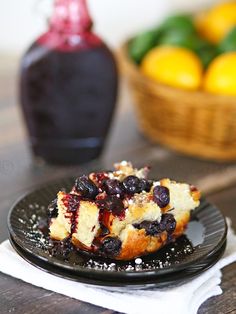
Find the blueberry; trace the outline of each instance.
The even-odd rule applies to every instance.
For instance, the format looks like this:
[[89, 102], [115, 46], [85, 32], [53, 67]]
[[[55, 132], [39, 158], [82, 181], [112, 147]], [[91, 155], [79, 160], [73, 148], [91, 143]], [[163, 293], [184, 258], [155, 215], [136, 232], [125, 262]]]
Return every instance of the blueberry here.
[[152, 222], [151, 224], [147, 225], [145, 231], [146, 229], [146, 234], [149, 235], [154, 236], [160, 233], [161, 233], [160, 227], [158, 221], [154, 221], [156, 222]]
[[158, 221], [144, 221], [139, 224], [134, 224], [134, 227], [138, 229], [145, 229], [146, 234], [149, 235], [154, 236], [162, 232], [161, 228], [160, 230], [160, 225]]
[[125, 208], [124, 210], [124, 205], [121, 199], [115, 196], [116, 195], [110, 195], [112, 196], [107, 196], [107, 197], [101, 200], [97, 200], [96, 203], [100, 210], [106, 210], [110, 212], [114, 215], [116, 216], [120, 216], [123, 215]]
[[151, 180], [141, 179], [140, 178], [140, 183], [139, 183], [141, 191], [143, 191], [150, 192], [153, 182]]
[[55, 218], [59, 215], [58, 214], [57, 199], [56, 199], [52, 201], [48, 207], [48, 212], [49, 218]]
[[78, 178], [77, 178], [75, 183], [75, 187], [76, 191], [80, 193], [82, 197], [90, 199], [95, 199], [95, 198], [99, 192], [97, 186], [86, 176], [82, 176]]
[[128, 176], [124, 179], [123, 184], [125, 191], [127, 194], [131, 194], [140, 193], [142, 191], [140, 185], [140, 179], [138, 177], [131, 175], [129, 176]]
[[119, 180], [115, 179], [109, 179], [105, 181], [103, 185], [104, 190], [106, 191], [108, 195], [115, 195], [119, 194], [120, 196], [123, 195], [123, 186], [121, 182]]
[[122, 244], [119, 238], [115, 237], [107, 237], [103, 242], [101, 247], [100, 250], [101, 252], [109, 257], [113, 257], [119, 254], [121, 247]]
[[157, 204], [160, 208], [164, 208], [165, 207], [169, 204], [170, 200], [169, 189], [167, 187], [163, 186], [155, 186], [153, 190], [153, 199], [156, 204], [157, 202]]
[[161, 226], [162, 224], [164, 228], [165, 226], [165, 230], [169, 233], [173, 233], [176, 227], [176, 221], [173, 215], [171, 214], [163, 214], [161, 220]]

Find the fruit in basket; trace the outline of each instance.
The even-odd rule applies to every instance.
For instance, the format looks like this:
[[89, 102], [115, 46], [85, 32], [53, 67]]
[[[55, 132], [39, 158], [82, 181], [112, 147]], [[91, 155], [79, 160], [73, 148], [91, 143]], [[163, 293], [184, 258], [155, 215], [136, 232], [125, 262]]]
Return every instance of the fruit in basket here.
[[158, 41], [158, 45], [165, 45], [185, 47], [185, 48], [194, 49], [195, 46], [197, 46], [197, 42], [199, 39], [196, 33], [192, 19], [190, 16], [180, 15], [176, 16], [171, 16], [166, 19], [161, 25], [159, 29], [160, 29], [160, 37]]
[[209, 92], [217, 94], [233, 95], [236, 96], [236, 52], [227, 52], [229, 53], [222, 54], [215, 59], [213, 61], [208, 68], [205, 75], [203, 85], [204, 89]]
[[225, 52], [236, 51], [236, 27], [234, 27], [226, 36], [221, 42], [219, 45], [218, 50], [219, 48], [219, 52], [223, 53]]
[[191, 34], [196, 32], [195, 26], [193, 20], [191, 16], [187, 15], [173, 15], [175, 16], [171, 16], [167, 17], [161, 25], [160, 28], [162, 31], [162, 32], [166, 33], [170, 31], [174, 30], [179, 33], [184, 34]]
[[170, 45], [184, 47], [190, 49], [194, 49], [198, 44], [198, 42], [199, 38], [194, 34], [187, 34], [183, 32], [178, 32], [180, 31], [174, 29], [166, 33], [160, 38], [159, 43], [161, 45]]
[[182, 33], [178, 31], [174, 30], [172, 30], [167, 33], [160, 38], [159, 43], [161, 45], [166, 45], [184, 47], [189, 49], [193, 51], [198, 55], [201, 60], [204, 67], [207, 67], [211, 61], [215, 58], [217, 54], [217, 50], [215, 46], [199, 36], [198, 34], [194, 33], [190, 34]]
[[211, 42], [214, 43], [219, 43], [234, 26], [236, 26], [236, 4], [235, 0], [230, 2], [222, 3], [215, 6], [208, 10], [207, 12], [201, 13], [196, 17], [196, 26], [200, 34]]
[[[213, 93], [236, 94], [234, 83], [236, 76], [234, 78], [234, 67], [236, 67], [233, 56], [225, 55], [220, 58], [219, 54], [236, 51], [236, 1], [216, 5], [207, 11], [198, 15], [196, 21], [189, 15], [177, 15], [168, 17], [160, 26], [142, 34], [134, 38], [129, 45], [129, 54], [132, 59], [140, 65], [140, 69], [145, 75], [154, 80], [171, 86], [191, 90], [195, 90], [204, 85], [204, 89]], [[203, 69], [205, 69], [206, 73], [203, 79]]]
[[[168, 35], [168, 31], [173, 32], [173, 28], [177, 34], [177, 39], [177, 43], [182, 40], [188, 35], [196, 32], [193, 22], [191, 17], [186, 15], [178, 15], [176, 16], [171, 16], [166, 19], [160, 26], [147, 31], [141, 33], [134, 37], [129, 44], [129, 55], [138, 65], [142, 61], [143, 57], [154, 47], [160, 43], [160, 38], [163, 37], [163, 41], [165, 41], [165, 37], [166, 35], [169, 42]], [[170, 37], [171, 37], [170, 41], [176, 41], [174, 38], [176, 34], [171, 34]]]
[[129, 45], [129, 54], [132, 59], [138, 64], [139, 64], [148, 51], [154, 47], [157, 43], [157, 41], [159, 37], [160, 32], [157, 28], [152, 30], [148, 31], [142, 33], [138, 35], [132, 40], [131, 41]]
[[202, 77], [203, 68], [200, 59], [191, 50], [184, 48], [180, 47], [166, 46], [160, 46], [150, 50], [144, 58], [141, 64], [141, 70], [143, 74], [154, 80], [171, 86], [176, 87], [182, 88], [190, 90], [195, 90], [199, 88], [201, 83]]

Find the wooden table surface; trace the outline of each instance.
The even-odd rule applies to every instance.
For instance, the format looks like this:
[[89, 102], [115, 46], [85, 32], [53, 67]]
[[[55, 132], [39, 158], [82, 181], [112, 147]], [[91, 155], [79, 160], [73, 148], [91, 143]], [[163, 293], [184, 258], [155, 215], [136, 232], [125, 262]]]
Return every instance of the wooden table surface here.
[[[236, 163], [218, 163], [196, 159], [178, 154], [159, 146], [154, 146], [139, 134], [133, 109], [125, 82], [122, 87], [119, 104], [106, 148], [99, 162], [101, 167], [109, 168], [113, 162], [125, 159], [133, 161], [137, 166], [149, 163], [152, 167], [154, 176], [161, 177], [171, 177], [177, 180], [185, 180], [198, 186], [207, 195], [208, 199], [219, 207], [225, 215], [231, 218], [236, 230]], [[8, 237], [6, 222], [7, 215], [10, 207], [19, 196], [29, 189], [45, 182], [71, 174], [75, 175], [85, 171], [87, 167], [93, 167], [94, 164], [67, 168], [35, 163], [32, 159], [27, 144], [27, 139], [17, 104], [17, 91], [16, 87], [17, 59], [10, 60], [1, 58], [0, 63], [0, 198], [0, 242]], [[115, 312], [85, 303], [39, 288], [30, 285], [0, 273], [0, 313], [23, 313], [27, 314], [46, 313], [86, 313], [107, 314]], [[236, 263], [226, 267], [223, 271], [222, 287], [224, 292], [222, 295], [210, 299], [201, 306], [199, 313], [208, 313], [217, 314], [236, 313]]]

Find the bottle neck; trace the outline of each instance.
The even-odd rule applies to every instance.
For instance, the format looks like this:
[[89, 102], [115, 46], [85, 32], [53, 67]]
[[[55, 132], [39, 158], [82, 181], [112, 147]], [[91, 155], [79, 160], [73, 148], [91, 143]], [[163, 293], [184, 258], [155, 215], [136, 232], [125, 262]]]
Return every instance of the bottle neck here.
[[88, 32], [91, 30], [93, 24], [89, 13], [86, 0], [55, 0], [53, 14], [49, 24], [52, 30], [57, 31], [61, 33], [74, 34], [80, 34]]
[[54, 0], [54, 10], [51, 18], [49, 24], [49, 30], [38, 38], [37, 42], [42, 45], [49, 47], [52, 49], [63, 52], [68, 52], [81, 50], [99, 46], [103, 43], [101, 39], [95, 34], [91, 30], [93, 24], [87, 7], [87, 0]]

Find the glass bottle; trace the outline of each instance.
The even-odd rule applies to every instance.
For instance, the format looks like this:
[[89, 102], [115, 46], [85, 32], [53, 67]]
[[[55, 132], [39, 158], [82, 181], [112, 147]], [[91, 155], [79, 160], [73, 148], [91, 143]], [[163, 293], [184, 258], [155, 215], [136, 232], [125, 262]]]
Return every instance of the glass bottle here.
[[20, 78], [20, 100], [30, 140], [30, 144], [35, 155], [50, 163], [77, 164], [97, 158], [101, 152], [108, 133], [114, 110], [117, 96], [118, 78], [117, 68], [113, 54], [103, 41], [92, 32], [92, 22], [88, 12], [86, 0], [55, 0], [53, 14], [49, 23], [49, 29], [34, 42], [22, 58]]

